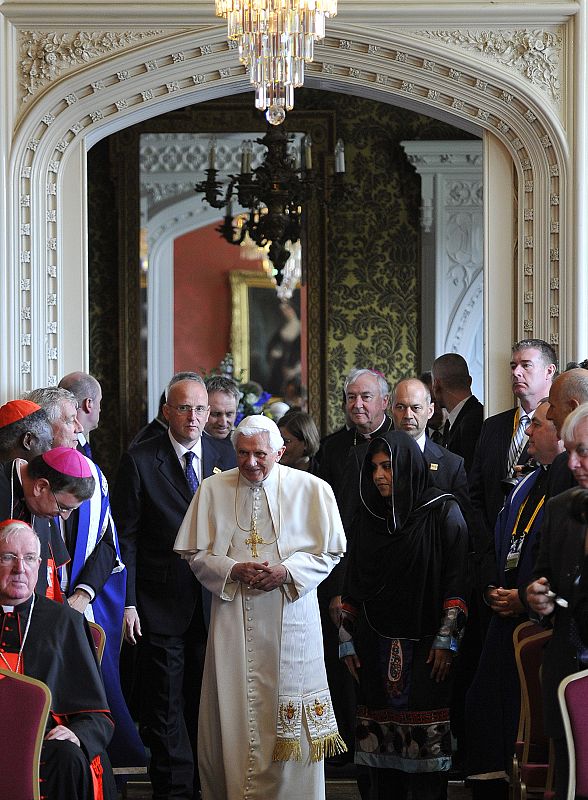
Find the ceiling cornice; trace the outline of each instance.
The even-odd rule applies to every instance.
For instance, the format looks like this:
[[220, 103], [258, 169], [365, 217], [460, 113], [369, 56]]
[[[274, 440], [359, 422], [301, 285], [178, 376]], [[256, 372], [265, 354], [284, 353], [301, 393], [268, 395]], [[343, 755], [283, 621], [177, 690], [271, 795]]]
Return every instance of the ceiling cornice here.
[[[505, 2], [501, 0], [455, 0], [451, 2], [422, 2], [418, 0], [404, 0], [398, 3], [391, 0], [339, 0], [337, 21], [340, 25], [371, 24], [380, 26], [395, 25], [422, 25], [425, 19], [429, 25], [447, 24], [469, 26], [484, 22], [496, 24], [527, 24], [551, 25], [564, 23], [580, 11], [580, 2], [561, 1]], [[156, 26], [168, 29], [200, 25], [223, 24], [215, 17], [213, 0], [194, 0], [190, 2], [166, 2], [162, 0], [145, 0], [140, 3], [102, 2], [98, 0], [50, 2], [42, 0], [29, 0], [25, 2], [18, 0], [0, 0], [0, 14], [15, 25], [33, 27], [59, 25], [62, 29], [89, 25], [106, 27], [110, 25]]]

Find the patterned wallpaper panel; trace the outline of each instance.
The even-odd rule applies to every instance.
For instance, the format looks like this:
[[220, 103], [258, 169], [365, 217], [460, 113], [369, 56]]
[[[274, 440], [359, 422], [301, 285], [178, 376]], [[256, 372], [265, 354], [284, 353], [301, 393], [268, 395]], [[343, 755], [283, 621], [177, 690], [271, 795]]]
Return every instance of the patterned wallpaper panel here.
[[447, 124], [397, 107], [346, 95], [305, 90], [297, 94], [296, 107], [318, 107], [336, 110], [337, 133], [345, 142], [346, 177], [349, 187], [347, 197], [329, 212], [327, 309], [328, 317], [328, 424], [331, 431], [343, 423], [340, 400], [344, 377], [353, 366], [375, 368], [382, 372], [391, 384], [418, 371], [420, 339], [420, 281], [427, 278], [420, 275], [419, 226], [420, 178], [409, 164], [399, 142], [405, 140], [465, 139], [472, 136]]

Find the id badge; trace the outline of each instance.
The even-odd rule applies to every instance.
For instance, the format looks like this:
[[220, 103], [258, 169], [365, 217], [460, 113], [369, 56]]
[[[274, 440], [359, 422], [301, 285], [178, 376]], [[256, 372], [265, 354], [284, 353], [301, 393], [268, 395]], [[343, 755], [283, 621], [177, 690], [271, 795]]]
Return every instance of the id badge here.
[[516, 551], [514, 552], [510, 551], [507, 557], [506, 564], [506, 571], [512, 570], [517, 568], [519, 562], [520, 556], [520, 552]]

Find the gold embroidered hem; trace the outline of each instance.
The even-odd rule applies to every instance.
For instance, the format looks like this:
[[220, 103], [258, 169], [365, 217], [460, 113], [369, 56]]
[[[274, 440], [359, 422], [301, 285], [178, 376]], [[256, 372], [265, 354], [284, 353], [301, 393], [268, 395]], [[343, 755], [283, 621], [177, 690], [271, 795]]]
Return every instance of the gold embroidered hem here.
[[312, 762], [320, 761], [326, 756], [331, 756], [346, 752], [347, 748], [338, 731], [329, 690], [325, 689], [308, 695], [302, 700], [291, 697], [280, 697], [278, 708], [277, 735], [272, 761], [301, 760], [300, 738], [303, 734], [302, 717], [304, 712], [309, 732]]
[[344, 741], [339, 733], [335, 733], [317, 741], [313, 741], [311, 747], [311, 761], [316, 762], [341, 754], [346, 753], [348, 749]]
[[300, 742], [291, 740], [277, 739], [272, 756], [272, 762], [283, 762], [291, 760], [298, 761], [302, 761], [302, 754]]

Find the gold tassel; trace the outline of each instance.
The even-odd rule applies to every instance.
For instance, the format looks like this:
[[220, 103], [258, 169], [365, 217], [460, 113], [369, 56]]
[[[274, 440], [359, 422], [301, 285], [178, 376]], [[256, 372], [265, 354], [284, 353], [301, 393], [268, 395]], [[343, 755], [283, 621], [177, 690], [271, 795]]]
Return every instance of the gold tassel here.
[[317, 762], [323, 760], [323, 758], [330, 757], [347, 752], [346, 744], [338, 732], [325, 737], [312, 741], [311, 748], [311, 762]]
[[293, 740], [277, 739], [275, 745], [272, 758], [272, 761], [287, 761], [291, 760], [300, 761], [302, 760], [302, 755], [300, 743], [298, 740]]

